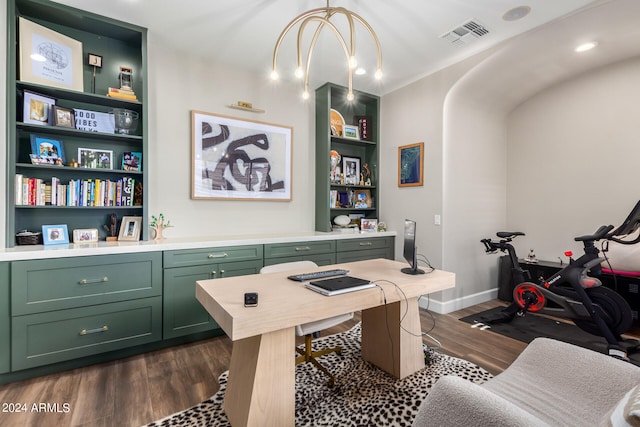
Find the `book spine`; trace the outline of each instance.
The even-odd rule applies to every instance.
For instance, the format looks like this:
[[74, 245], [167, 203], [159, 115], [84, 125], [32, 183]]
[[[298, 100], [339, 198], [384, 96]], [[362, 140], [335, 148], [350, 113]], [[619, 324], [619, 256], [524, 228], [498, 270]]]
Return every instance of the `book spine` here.
[[15, 195], [14, 193], [15, 204], [18, 205], [22, 205], [22, 185], [23, 175], [21, 174], [16, 174], [14, 184], [14, 189]]

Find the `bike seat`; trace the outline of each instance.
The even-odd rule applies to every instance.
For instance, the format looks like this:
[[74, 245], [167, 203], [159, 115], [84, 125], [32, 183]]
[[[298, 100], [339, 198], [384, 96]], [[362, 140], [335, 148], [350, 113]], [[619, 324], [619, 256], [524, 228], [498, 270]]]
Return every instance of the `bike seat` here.
[[523, 236], [526, 234], [522, 232], [507, 232], [501, 231], [503, 232], [498, 232], [496, 233], [497, 237], [503, 238], [507, 238], [509, 239], [513, 238], [517, 236]]

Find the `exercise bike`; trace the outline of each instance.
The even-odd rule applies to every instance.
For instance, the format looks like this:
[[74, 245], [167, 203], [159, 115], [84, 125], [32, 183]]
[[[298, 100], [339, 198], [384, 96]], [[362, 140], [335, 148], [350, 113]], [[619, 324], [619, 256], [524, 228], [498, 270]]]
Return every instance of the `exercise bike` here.
[[[595, 277], [601, 274], [601, 263], [607, 259], [599, 256], [600, 251], [594, 243], [598, 241], [612, 241], [623, 244], [634, 244], [640, 242], [640, 235], [632, 240], [625, 240], [621, 238], [634, 234], [640, 227], [640, 200], [621, 226], [614, 230], [614, 225], [602, 226], [593, 234], [576, 237], [574, 240], [583, 243], [584, 254], [575, 260], [571, 259], [568, 265], [548, 278], [540, 278], [540, 283], [525, 280], [525, 274], [530, 273], [520, 267], [515, 249], [511, 243], [516, 237], [526, 235], [522, 232], [498, 232], [497, 236], [501, 240], [482, 239], [486, 253], [507, 252], [510, 260], [514, 287], [513, 294], [514, 303], [502, 310], [500, 316], [485, 323], [494, 323], [509, 322], [518, 316], [524, 316], [527, 312], [548, 314], [553, 316], [570, 319], [577, 326], [588, 333], [606, 338], [607, 344], [608, 355], [624, 359], [640, 349], [640, 340], [624, 339], [620, 336], [629, 330], [632, 324], [632, 311], [626, 300], [613, 290], [603, 286], [601, 280]], [[603, 244], [603, 253], [607, 246]]]

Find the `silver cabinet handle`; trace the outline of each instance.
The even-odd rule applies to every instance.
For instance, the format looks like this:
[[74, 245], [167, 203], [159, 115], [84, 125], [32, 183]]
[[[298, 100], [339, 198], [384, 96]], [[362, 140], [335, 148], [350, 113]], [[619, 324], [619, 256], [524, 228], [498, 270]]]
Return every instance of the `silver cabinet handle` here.
[[214, 279], [217, 273], [216, 271], [212, 271], [211, 274], [211, 275]]
[[295, 247], [295, 251], [308, 251], [312, 249], [308, 246], [304, 246], [306, 247]]
[[227, 253], [217, 254], [213, 253], [215, 254], [209, 254], [208, 257], [210, 259], [223, 258], [228, 257], [228, 255]]
[[372, 242], [360, 242], [359, 245], [362, 246], [372, 246]]
[[81, 330], [79, 334], [83, 336], [84, 335], [99, 333], [102, 333], [108, 331], [108, 327], [107, 325], [101, 326], [103, 327], [92, 329], [85, 329]]
[[222, 278], [223, 274], [224, 276], [225, 270], [220, 270], [220, 274]]
[[109, 281], [108, 277], [106, 276], [99, 279], [81, 279], [79, 283], [83, 285], [85, 284], [100, 283], [105, 283]]

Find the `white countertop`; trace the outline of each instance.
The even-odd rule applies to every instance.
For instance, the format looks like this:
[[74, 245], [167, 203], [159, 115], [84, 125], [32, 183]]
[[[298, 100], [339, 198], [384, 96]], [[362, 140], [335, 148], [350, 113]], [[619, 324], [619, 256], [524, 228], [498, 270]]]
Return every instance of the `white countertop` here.
[[9, 261], [68, 257], [144, 252], [218, 247], [307, 241], [340, 240], [375, 237], [396, 236], [396, 231], [350, 234], [323, 232], [303, 232], [287, 234], [241, 235], [234, 236], [167, 238], [157, 241], [153, 240], [134, 242], [121, 241], [84, 244], [38, 245], [26, 245], [0, 249], [0, 261]]

